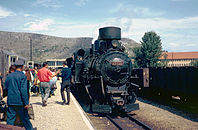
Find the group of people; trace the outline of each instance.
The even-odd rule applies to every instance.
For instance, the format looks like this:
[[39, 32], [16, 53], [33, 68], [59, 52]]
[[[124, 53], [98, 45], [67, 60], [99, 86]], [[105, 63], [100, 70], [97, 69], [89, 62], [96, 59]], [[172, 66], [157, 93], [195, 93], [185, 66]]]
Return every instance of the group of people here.
[[[8, 107], [7, 112], [7, 124], [12, 125], [14, 125], [16, 118], [17, 113], [18, 113], [22, 122], [26, 130], [32, 130], [33, 128], [31, 123], [29, 119], [28, 111], [30, 98], [29, 92], [30, 88], [30, 82], [32, 82], [31, 77], [32, 77], [30, 72], [28, 68], [25, 69], [25, 73], [23, 72], [24, 70], [24, 62], [19, 60], [15, 62], [13, 66], [11, 66], [10, 71], [6, 78], [5, 82], [5, 86], [7, 91], [7, 103]], [[43, 107], [47, 106], [47, 102], [50, 95], [54, 95], [54, 91], [56, 87], [56, 85], [57, 77], [61, 77], [62, 81], [61, 85], [61, 89], [62, 105], [68, 104], [69, 106], [70, 101], [70, 97], [71, 75], [71, 70], [72, 69], [67, 66], [67, 62], [65, 62], [64, 61], [62, 70], [55, 71], [55, 70], [51, 71], [48, 68], [48, 64], [49, 63], [45, 62], [43, 64], [43, 68], [39, 69], [38, 71], [34, 71], [36, 75], [34, 81], [33, 85], [38, 85], [38, 80], [40, 84], [40, 90], [42, 102]], [[67, 102], [66, 102], [64, 90], [65, 91], [66, 89], [67, 95]], [[0, 88], [0, 95], [2, 95], [4, 91]], [[1, 75], [0, 80], [1, 81]], [[0, 85], [1, 87], [1, 82]]]

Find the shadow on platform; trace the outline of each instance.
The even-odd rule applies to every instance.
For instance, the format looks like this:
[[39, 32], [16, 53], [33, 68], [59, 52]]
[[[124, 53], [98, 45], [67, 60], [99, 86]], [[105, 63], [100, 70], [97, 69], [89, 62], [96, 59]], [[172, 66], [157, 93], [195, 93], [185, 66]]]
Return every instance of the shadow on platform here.
[[30, 103], [32, 104], [41, 105], [42, 107], [42, 103], [40, 102], [36, 102], [34, 103]]
[[59, 101], [57, 101], [54, 103], [61, 105], [62, 105], [63, 102]]

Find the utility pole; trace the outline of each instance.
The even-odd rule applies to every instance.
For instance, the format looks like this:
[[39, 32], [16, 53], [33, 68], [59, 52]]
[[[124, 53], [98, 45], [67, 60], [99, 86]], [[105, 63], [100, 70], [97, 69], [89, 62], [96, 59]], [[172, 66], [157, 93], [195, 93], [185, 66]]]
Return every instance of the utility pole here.
[[30, 58], [28, 62], [27, 60], [27, 67], [32, 68], [34, 68], [33, 53], [33, 47], [32, 38], [30, 36]]
[[33, 49], [32, 38], [30, 38], [30, 61], [34, 60], [33, 59]]

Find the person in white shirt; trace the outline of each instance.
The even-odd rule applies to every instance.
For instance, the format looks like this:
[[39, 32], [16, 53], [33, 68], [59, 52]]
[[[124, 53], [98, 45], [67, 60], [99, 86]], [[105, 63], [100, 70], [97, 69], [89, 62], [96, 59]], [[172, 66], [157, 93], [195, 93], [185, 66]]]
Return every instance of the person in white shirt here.
[[[52, 77], [52, 79], [50, 81], [50, 88], [51, 86], [50, 97], [51, 95], [54, 96], [55, 95], [54, 92], [55, 91], [57, 87], [56, 86], [57, 76], [56, 76]], [[55, 75], [56, 70], [57, 69], [53, 69], [51, 70], [53, 75], [54, 73]]]

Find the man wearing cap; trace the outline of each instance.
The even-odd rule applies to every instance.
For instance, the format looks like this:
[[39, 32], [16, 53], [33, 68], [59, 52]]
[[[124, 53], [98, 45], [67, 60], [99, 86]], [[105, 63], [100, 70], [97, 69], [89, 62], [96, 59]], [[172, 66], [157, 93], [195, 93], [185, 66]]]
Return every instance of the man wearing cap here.
[[9, 74], [6, 79], [5, 84], [8, 93], [7, 98], [8, 109], [7, 112], [7, 124], [12, 125], [14, 125], [14, 123], [16, 119], [16, 114], [18, 113], [23, 124], [26, 130], [33, 130], [32, 125], [29, 119], [28, 111], [26, 110], [30, 107], [29, 102], [29, 100], [27, 91], [27, 79], [25, 75], [22, 71], [23, 71], [23, 68], [24, 62], [20, 60], [19, 60], [15, 62], [16, 70], [15, 72]]
[[50, 70], [48, 68], [48, 63], [46, 62], [43, 63], [43, 68], [41, 68], [38, 72], [37, 76], [40, 81], [40, 88], [42, 100], [42, 104], [43, 106], [47, 106], [47, 101], [49, 97], [50, 91], [50, 85], [49, 83], [51, 78], [55, 76], [60, 72], [58, 71], [54, 74], [52, 74]]

